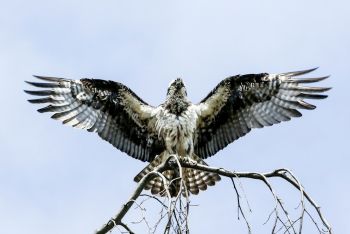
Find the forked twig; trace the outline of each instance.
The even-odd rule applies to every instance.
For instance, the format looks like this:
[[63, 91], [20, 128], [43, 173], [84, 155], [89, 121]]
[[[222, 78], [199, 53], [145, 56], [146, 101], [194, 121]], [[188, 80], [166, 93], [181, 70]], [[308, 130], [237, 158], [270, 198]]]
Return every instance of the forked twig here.
[[[96, 234], [105, 234], [118, 224], [130, 233], [133, 233], [128, 226], [121, 221], [139, 196], [145, 196], [140, 194], [148, 182], [155, 177], [159, 176], [163, 180], [164, 186], [168, 201], [168, 206], [156, 197], [147, 195], [150, 199], [154, 199], [162, 205], [161, 219], [165, 218], [163, 214], [164, 207], [167, 211], [168, 219], [164, 233], [170, 233], [171, 228], [176, 233], [189, 233], [188, 216], [190, 202], [187, 189], [183, 179], [182, 168], [190, 168], [203, 171], [216, 173], [222, 176], [231, 178], [236, 193], [238, 205], [238, 215], [241, 213], [247, 225], [249, 233], [251, 233], [251, 228], [248, 222], [241, 206], [239, 192], [234, 182], [234, 179], [246, 178], [260, 180], [264, 182], [274, 197], [276, 204], [273, 211], [269, 214], [268, 221], [274, 212], [275, 220], [272, 229], [272, 233], [276, 233], [284, 229], [284, 233], [301, 234], [303, 222], [305, 212], [309, 216], [319, 232], [320, 233], [332, 233], [331, 227], [321, 212], [320, 208], [307, 192], [304, 189], [299, 181], [289, 169], [278, 169], [271, 172], [264, 173], [250, 172], [234, 172], [219, 168], [210, 167], [205, 165], [199, 164], [193, 161], [184, 160], [180, 160], [176, 155], [172, 155], [164, 162], [141, 179], [131, 197], [121, 208], [119, 212], [104, 225], [100, 230], [96, 231]], [[299, 217], [294, 220], [291, 219], [280, 197], [278, 197], [268, 179], [277, 177], [284, 180], [300, 191], [300, 202], [301, 212]], [[305, 204], [305, 198], [316, 211], [325, 231], [320, 228], [318, 222], [310, 214], [306, 209]], [[180, 190], [175, 198], [172, 198], [169, 191], [169, 186], [178, 180], [180, 181]], [[173, 179], [169, 181], [163, 176], [162, 172], [169, 170], [179, 170], [179, 177]], [[277, 209], [282, 209], [285, 218], [288, 221], [283, 221]], [[182, 199], [184, 193], [185, 194], [185, 208], [182, 204]], [[161, 221], [159, 219], [155, 226], [154, 231]], [[299, 221], [299, 226], [298, 230], [294, 227]], [[154, 233], [150, 228], [149, 233]], [[281, 227], [278, 227], [280, 223]]]

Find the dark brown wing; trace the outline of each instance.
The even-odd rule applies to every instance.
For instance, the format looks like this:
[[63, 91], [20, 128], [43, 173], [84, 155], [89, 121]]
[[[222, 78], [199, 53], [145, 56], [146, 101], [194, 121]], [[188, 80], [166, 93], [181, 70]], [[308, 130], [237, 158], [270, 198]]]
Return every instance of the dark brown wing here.
[[155, 109], [143, 101], [127, 87], [120, 83], [109, 81], [94, 79], [89, 79], [73, 80], [60, 78], [36, 76], [37, 78], [45, 81], [47, 83], [26, 82], [38, 88], [43, 88], [42, 90], [25, 92], [32, 95], [41, 96], [41, 98], [28, 100], [29, 102], [37, 104], [50, 104], [38, 110], [40, 112], [54, 112], [52, 118], [62, 121], [65, 124], [78, 128], [85, 129], [91, 132], [97, 132], [99, 136], [113, 145], [120, 150], [137, 159], [144, 161], [151, 161], [158, 154], [164, 150], [164, 145], [148, 125]]
[[331, 88], [313, 87], [307, 87], [300, 84], [318, 82], [328, 77], [312, 78], [294, 78], [315, 70], [315, 69], [301, 71], [276, 74], [266, 74], [268, 73], [257, 74], [239, 75], [227, 78], [218, 84], [218, 85], [209, 95], [196, 106], [199, 117], [199, 124], [196, 134], [195, 149], [195, 153], [202, 158], [206, 158], [213, 155], [235, 140], [249, 132], [253, 128], [260, 128], [289, 120], [293, 117], [298, 117], [302, 116], [298, 109], [315, 109], [315, 106], [305, 102], [304, 99], [322, 99], [328, 96], [321, 94]]

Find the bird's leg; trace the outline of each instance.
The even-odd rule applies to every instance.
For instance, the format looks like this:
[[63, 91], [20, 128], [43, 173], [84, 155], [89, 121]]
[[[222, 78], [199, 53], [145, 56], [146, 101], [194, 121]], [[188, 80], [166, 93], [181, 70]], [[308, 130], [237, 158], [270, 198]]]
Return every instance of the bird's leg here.
[[197, 164], [197, 161], [189, 157], [183, 157], [179, 159], [180, 162], [183, 163], [181, 162], [195, 165]]
[[179, 164], [178, 166], [177, 156], [175, 155], [170, 155], [168, 161], [168, 166], [172, 169], [174, 169], [178, 168]]

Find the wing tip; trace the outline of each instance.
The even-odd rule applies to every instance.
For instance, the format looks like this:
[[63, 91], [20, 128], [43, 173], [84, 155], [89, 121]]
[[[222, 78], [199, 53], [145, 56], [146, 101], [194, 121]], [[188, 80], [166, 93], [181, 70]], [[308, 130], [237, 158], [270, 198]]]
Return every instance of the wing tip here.
[[298, 104], [299, 103], [301, 108], [303, 109], [312, 110], [316, 109], [316, 106], [306, 102], [302, 100], [298, 100]]
[[49, 118], [51, 118], [57, 120], [59, 120], [62, 115], [61, 113], [56, 113], [54, 114]]
[[44, 76], [38, 75], [34, 75], [32, 76], [38, 79], [52, 82], [57, 82], [65, 79], [63, 78], [56, 77]]
[[302, 84], [309, 83], [314, 83], [322, 81], [329, 78], [331, 76], [329, 75], [325, 76], [312, 78], [297, 78], [293, 77], [292, 79], [289, 75], [288, 79], [285, 80], [285, 82], [292, 83], [304, 83]]
[[304, 93], [301, 93], [295, 97], [299, 97], [303, 99], [324, 99], [328, 98], [328, 95], [322, 94], [316, 94]]
[[41, 109], [37, 109], [37, 112], [41, 113], [45, 113], [47, 111], [42, 110], [45, 108], [39, 108]]
[[314, 67], [310, 69], [303, 70], [299, 71], [304, 73], [302, 74], [305, 74], [310, 73], [319, 69], [319, 66], [315, 67]]
[[53, 107], [52, 105], [49, 105], [44, 107], [36, 110], [39, 112], [40, 113], [51, 112]]
[[35, 95], [35, 91], [29, 90], [23, 90], [23, 92], [27, 93], [25, 94]]
[[309, 69], [310, 71], [311, 72], [316, 70], [319, 69], [319, 66]]
[[39, 91], [35, 90], [36, 91], [32, 90], [22, 90], [26, 93], [31, 95], [42, 96], [49, 96], [53, 94], [53, 91], [49, 90], [37, 90]]
[[325, 76], [314, 78], [313, 78], [315, 81], [316, 82], [322, 81], [327, 79], [331, 77], [331, 75], [327, 75]]
[[36, 104], [41, 103], [37, 100], [39, 99], [27, 99], [28, 102], [32, 104]]
[[293, 77], [302, 75], [313, 72], [314, 71], [318, 69], [320, 67], [314, 67], [314, 68], [303, 70], [288, 72], [281, 73], [278, 75]]

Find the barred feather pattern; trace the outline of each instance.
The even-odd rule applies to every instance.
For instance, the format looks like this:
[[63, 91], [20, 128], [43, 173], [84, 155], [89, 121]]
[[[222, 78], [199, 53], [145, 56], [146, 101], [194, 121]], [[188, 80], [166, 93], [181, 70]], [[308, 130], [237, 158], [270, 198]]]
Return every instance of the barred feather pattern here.
[[327, 87], [316, 87], [302, 86], [305, 84], [318, 82], [327, 78], [329, 76], [313, 78], [299, 78], [299, 76], [309, 73], [316, 69], [310, 69], [301, 71], [273, 74], [267, 73], [240, 75], [229, 77], [220, 82], [214, 90], [204, 99], [197, 105], [200, 123], [197, 129], [197, 137], [194, 150], [197, 155], [204, 159], [215, 154], [229, 144], [248, 133], [254, 128], [261, 128], [290, 120], [295, 117], [301, 117], [300, 109], [313, 110], [316, 106], [305, 101], [305, 99], [323, 99], [328, 96], [322, 93], [331, 89]]
[[24, 90], [27, 93], [41, 98], [27, 100], [31, 103], [38, 104], [44, 104], [48, 105], [37, 110], [41, 113], [53, 112], [51, 118], [61, 121], [62, 123], [76, 128], [85, 129], [90, 132], [96, 132], [103, 139], [107, 141], [120, 150], [137, 159], [144, 161], [152, 161], [155, 155], [161, 153], [164, 149], [164, 144], [162, 140], [158, 138], [156, 133], [149, 128], [148, 122], [152, 121], [152, 114], [156, 109], [146, 103], [142, 100], [126, 86], [118, 82], [95, 79], [86, 79], [74, 80], [54, 77], [34, 76], [43, 82], [26, 82], [40, 90]]
[[[185, 193], [188, 191], [192, 194], [197, 195], [201, 191], [206, 190], [208, 186], [214, 186], [216, 182], [222, 180], [218, 174], [194, 169], [190, 168], [182, 168], [182, 174], [185, 187], [186, 188], [182, 187], [182, 192], [184, 196], [190, 195]], [[177, 196], [179, 192], [182, 185], [181, 184], [180, 175], [179, 171], [173, 170], [167, 170], [162, 173], [167, 180], [165, 183], [168, 189], [171, 196], [173, 197]], [[167, 194], [165, 190], [164, 182], [161, 177], [157, 176], [148, 182], [145, 187], [146, 190], [151, 190], [151, 194], [156, 194], [162, 196], [166, 196]], [[146, 167], [134, 178], [134, 182], [139, 182], [142, 178], [152, 171], [164, 161], [167, 157], [165, 152], [158, 156]], [[191, 158], [198, 163], [203, 165], [207, 165], [204, 161], [197, 156], [193, 154]]]

